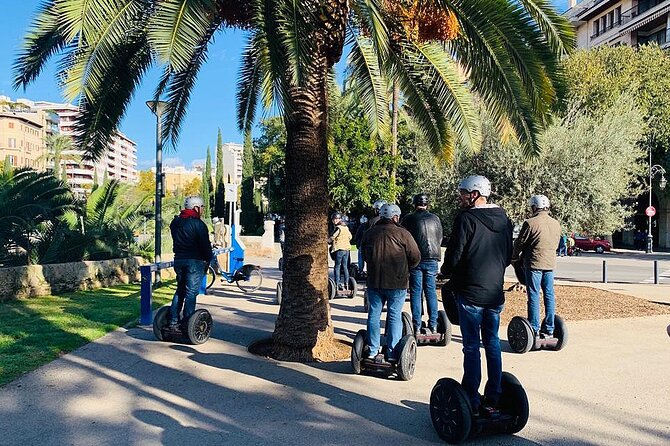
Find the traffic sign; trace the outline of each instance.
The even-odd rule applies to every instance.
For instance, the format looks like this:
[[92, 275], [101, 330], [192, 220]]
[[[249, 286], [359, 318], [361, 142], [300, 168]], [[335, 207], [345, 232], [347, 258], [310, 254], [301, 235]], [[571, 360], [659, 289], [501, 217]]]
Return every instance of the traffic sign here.
[[648, 217], [653, 217], [656, 213], [656, 209], [652, 206], [650, 206], [646, 208], [645, 213]]

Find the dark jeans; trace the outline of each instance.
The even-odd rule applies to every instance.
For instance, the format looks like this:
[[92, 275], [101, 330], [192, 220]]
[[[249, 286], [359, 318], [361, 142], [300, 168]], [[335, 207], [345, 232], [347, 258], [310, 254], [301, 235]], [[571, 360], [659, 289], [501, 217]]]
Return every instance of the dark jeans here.
[[189, 259], [174, 260], [174, 268], [177, 280], [177, 289], [174, 295], [171, 307], [171, 315], [170, 324], [177, 324], [182, 307], [183, 311], [182, 319], [186, 319], [195, 312], [196, 301], [196, 297], [199, 291], [203, 277], [207, 267], [207, 262], [201, 260]]
[[336, 285], [340, 285], [341, 270], [345, 271], [344, 272], [344, 282], [346, 288], [349, 282], [349, 278], [348, 263], [350, 251], [346, 250], [338, 250], [334, 252], [335, 255], [334, 278]]
[[464, 372], [462, 384], [470, 400], [473, 411], [477, 411], [480, 404], [479, 388], [481, 381], [480, 331], [486, 355], [487, 373], [488, 377], [484, 394], [485, 398], [496, 405], [501, 394], [502, 361], [499, 336], [500, 315], [503, 305], [491, 308], [480, 307], [470, 303], [456, 292], [456, 299], [458, 308], [460, 328], [463, 340], [464, 365]]
[[438, 312], [438, 304], [436, 286], [436, 278], [438, 271], [438, 260], [426, 260], [420, 262], [416, 268], [410, 270], [410, 298], [413, 324], [416, 333], [418, 333], [421, 326], [422, 318], [422, 294], [425, 292], [428, 317], [428, 327], [436, 331]]

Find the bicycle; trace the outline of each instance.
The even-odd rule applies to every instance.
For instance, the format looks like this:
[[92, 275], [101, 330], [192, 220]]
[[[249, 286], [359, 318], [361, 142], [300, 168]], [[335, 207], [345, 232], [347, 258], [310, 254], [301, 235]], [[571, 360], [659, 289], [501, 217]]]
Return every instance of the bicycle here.
[[[231, 248], [215, 250], [207, 272], [207, 289], [211, 288], [216, 280], [217, 274], [221, 276], [221, 281], [225, 280], [228, 283], [235, 283], [244, 293], [248, 293], [258, 290], [261, 286], [263, 277], [260, 266], [250, 264], [246, 264], [239, 267], [232, 273], [228, 271], [224, 271], [221, 267], [218, 260], [218, 254], [228, 252], [232, 252]], [[243, 262], [245, 258], [233, 257], [233, 265]]]

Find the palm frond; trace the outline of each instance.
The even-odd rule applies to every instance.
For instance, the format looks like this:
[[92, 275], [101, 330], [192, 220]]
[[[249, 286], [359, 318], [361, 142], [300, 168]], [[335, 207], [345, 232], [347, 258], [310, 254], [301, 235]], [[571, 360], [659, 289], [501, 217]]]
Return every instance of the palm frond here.
[[242, 58], [242, 63], [237, 84], [237, 124], [240, 131], [249, 132], [255, 121], [256, 111], [258, 104], [258, 96], [261, 89], [262, 77], [258, 49], [254, 33], [248, 39]]
[[13, 65], [14, 78], [13, 85], [14, 89], [24, 88], [38, 77], [44, 66], [52, 56], [62, 50], [66, 44], [66, 40], [60, 31], [55, 4], [55, 0], [50, 0], [43, 2], [31, 27], [24, 39], [22, 49]]
[[349, 87], [354, 89], [364, 110], [372, 137], [380, 136], [383, 140], [389, 133], [388, 119], [388, 99], [386, 94], [388, 87], [383, 76], [373, 47], [369, 39], [360, 37], [355, 40], [348, 58], [348, 77]]
[[149, 21], [149, 42], [159, 56], [159, 61], [168, 64], [174, 72], [186, 72], [193, 60], [194, 48], [202, 47], [202, 36], [209, 33], [213, 22], [221, 23], [222, 19], [220, 15], [216, 14], [216, 0], [163, 0], [157, 4], [156, 10]]
[[575, 44], [575, 30], [565, 18], [560, 14], [556, 10], [548, 0], [519, 0], [527, 12], [531, 16], [546, 38], [547, 43], [551, 52], [555, 54], [566, 55], [573, 51]]

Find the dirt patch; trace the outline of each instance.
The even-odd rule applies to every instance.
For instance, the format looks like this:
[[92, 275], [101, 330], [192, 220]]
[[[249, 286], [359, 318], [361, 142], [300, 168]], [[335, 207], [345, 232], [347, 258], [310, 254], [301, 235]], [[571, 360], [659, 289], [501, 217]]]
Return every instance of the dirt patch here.
[[[588, 320], [637, 317], [670, 314], [670, 306], [651, 302], [638, 298], [587, 287], [555, 285], [557, 313], [565, 320]], [[525, 292], [517, 291], [510, 291], [505, 293], [506, 298], [504, 311], [501, 316], [501, 325], [505, 325], [516, 315], [527, 316], [527, 296]], [[505, 285], [505, 290], [514, 285], [510, 283]], [[541, 314], [544, 315], [544, 308], [541, 300]]]
[[[334, 339], [333, 344], [334, 348], [328, 350], [328, 352], [320, 352], [318, 362], [334, 362], [349, 359], [351, 355], [351, 343], [338, 339]], [[276, 359], [273, 348], [272, 338], [267, 338], [253, 343], [248, 347], [248, 351], [253, 354], [270, 359]]]

